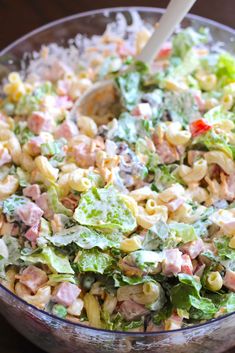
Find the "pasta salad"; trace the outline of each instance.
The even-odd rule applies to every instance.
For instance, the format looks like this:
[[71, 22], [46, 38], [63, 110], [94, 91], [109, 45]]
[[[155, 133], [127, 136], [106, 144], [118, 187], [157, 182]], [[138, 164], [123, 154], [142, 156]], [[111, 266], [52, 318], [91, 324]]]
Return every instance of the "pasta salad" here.
[[[210, 320], [235, 310], [235, 59], [229, 52], [210, 46], [210, 32], [205, 28], [196, 31], [192, 28], [181, 29], [163, 47], [151, 67], [135, 59], [151, 35], [152, 27], [141, 22], [135, 32], [130, 26], [121, 31], [119, 18], [119, 30], [112, 23], [103, 35], [90, 38], [78, 36], [76, 40], [83, 44], [82, 52], [74, 45], [66, 49], [53, 44], [41, 49], [22, 72], [11, 72], [3, 83], [0, 104], [0, 272], [1, 284], [30, 304], [60, 318], [93, 327], [111, 330], [145, 332], [177, 329]], [[96, 83], [109, 80], [115, 89], [116, 104], [112, 104], [112, 114], [102, 113], [108, 97], [104, 94], [92, 103], [99, 111], [99, 121], [74, 110], [75, 102]]]

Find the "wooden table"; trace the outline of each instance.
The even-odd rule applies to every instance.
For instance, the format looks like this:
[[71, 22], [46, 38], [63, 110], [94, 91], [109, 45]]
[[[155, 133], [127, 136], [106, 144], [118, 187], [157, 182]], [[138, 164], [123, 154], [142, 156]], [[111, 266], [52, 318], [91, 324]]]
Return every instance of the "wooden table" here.
[[[0, 48], [2, 48], [29, 31], [53, 20], [67, 16], [78, 12], [85, 11], [97, 8], [120, 6], [148, 6], [165, 7], [168, 2], [167, 0], [118, 0], [114, 1], [108, 0], [98, 0], [94, 2], [93, 0], [0, 0]], [[228, 25], [235, 28], [234, 14], [235, 8], [235, 0], [198, 0], [191, 12], [202, 16], [210, 18]], [[43, 353], [42, 351], [31, 344], [13, 329], [4, 319], [0, 317], [0, 353]], [[227, 352], [225, 353], [235, 353], [235, 348]], [[198, 352], [203, 353], [203, 351]]]

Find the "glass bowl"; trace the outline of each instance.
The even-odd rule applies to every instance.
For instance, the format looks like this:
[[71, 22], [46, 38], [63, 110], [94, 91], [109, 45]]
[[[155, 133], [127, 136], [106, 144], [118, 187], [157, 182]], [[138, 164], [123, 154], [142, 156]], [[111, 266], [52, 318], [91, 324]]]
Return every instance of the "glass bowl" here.
[[[220, 353], [234, 346], [235, 324], [235, 313], [224, 316], [206, 323], [178, 330], [159, 332], [140, 333], [136, 332], [114, 332], [91, 328], [60, 319], [36, 308], [22, 300], [0, 285], [0, 311], [13, 327], [35, 344], [44, 350], [51, 353], [97, 353], [108, 352], [117, 353], [138, 352], [167, 353], [171, 350], [175, 353]], [[136, 9], [144, 21], [154, 24], [160, 17], [164, 10], [156, 8], [138, 7], [140, 8], [115, 8], [88, 12], [79, 14], [56, 21], [31, 32], [1, 51], [0, 56], [0, 78], [4, 77], [9, 71], [20, 69], [20, 61], [25, 53], [39, 50], [42, 44], [47, 44], [54, 42], [65, 45], [69, 39], [73, 38], [79, 33], [89, 36], [96, 34], [102, 34], [107, 24], [115, 20], [117, 13], [122, 13], [130, 23], [131, 19], [130, 12]], [[196, 28], [203, 26], [208, 26], [215, 41], [223, 42], [226, 49], [235, 54], [234, 40], [235, 36], [235, 30], [207, 19], [192, 15], [188, 15], [182, 23], [183, 27], [192, 26]]]

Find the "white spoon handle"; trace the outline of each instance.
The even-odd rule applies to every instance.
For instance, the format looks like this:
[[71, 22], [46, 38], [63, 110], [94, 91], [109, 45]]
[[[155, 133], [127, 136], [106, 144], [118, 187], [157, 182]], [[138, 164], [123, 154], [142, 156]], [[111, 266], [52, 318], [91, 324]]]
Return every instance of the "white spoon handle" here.
[[195, 2], [197, 0], [171, 0], [165, 12], [161, 18], [158, 27], [154, 32], [149, 40], [141, 52], [137, 57], [137, 60], [142, 61], [146, 63], [151, 63], [157, 55], [163, 44], [170, 36], [173, 32], [177, 25], [181, 22], [184, 17], [188, 12]]

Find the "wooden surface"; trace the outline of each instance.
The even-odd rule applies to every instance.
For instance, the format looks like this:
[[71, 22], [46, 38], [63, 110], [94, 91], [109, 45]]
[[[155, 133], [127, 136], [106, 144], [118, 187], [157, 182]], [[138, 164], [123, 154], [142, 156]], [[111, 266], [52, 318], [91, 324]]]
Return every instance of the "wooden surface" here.
[[[83, 11], [91, 10], [95, 8], [99, 8], [121, 6], [148, 6], [165, 7], [169, 1], [165, 0], [99, 0], [10, 0], [0, 0], [0, 48], [3, 48], [24, 34], [40, 26], [56, 19], [60, 18]], [[235, 20], [234, 16], [235, 10], [235, 0], [198, 0], [191, 12], [221, 22], [235, 28]], [[34, 346], [21, 336], [13, 329], [7, 323], [4, 319], [0, 317], [0, 353], [44, 353]], [[235, 349], [225, 353], [235, 353]], [[203, 346], [201, 348], [199, 353], [203, 353]]]

